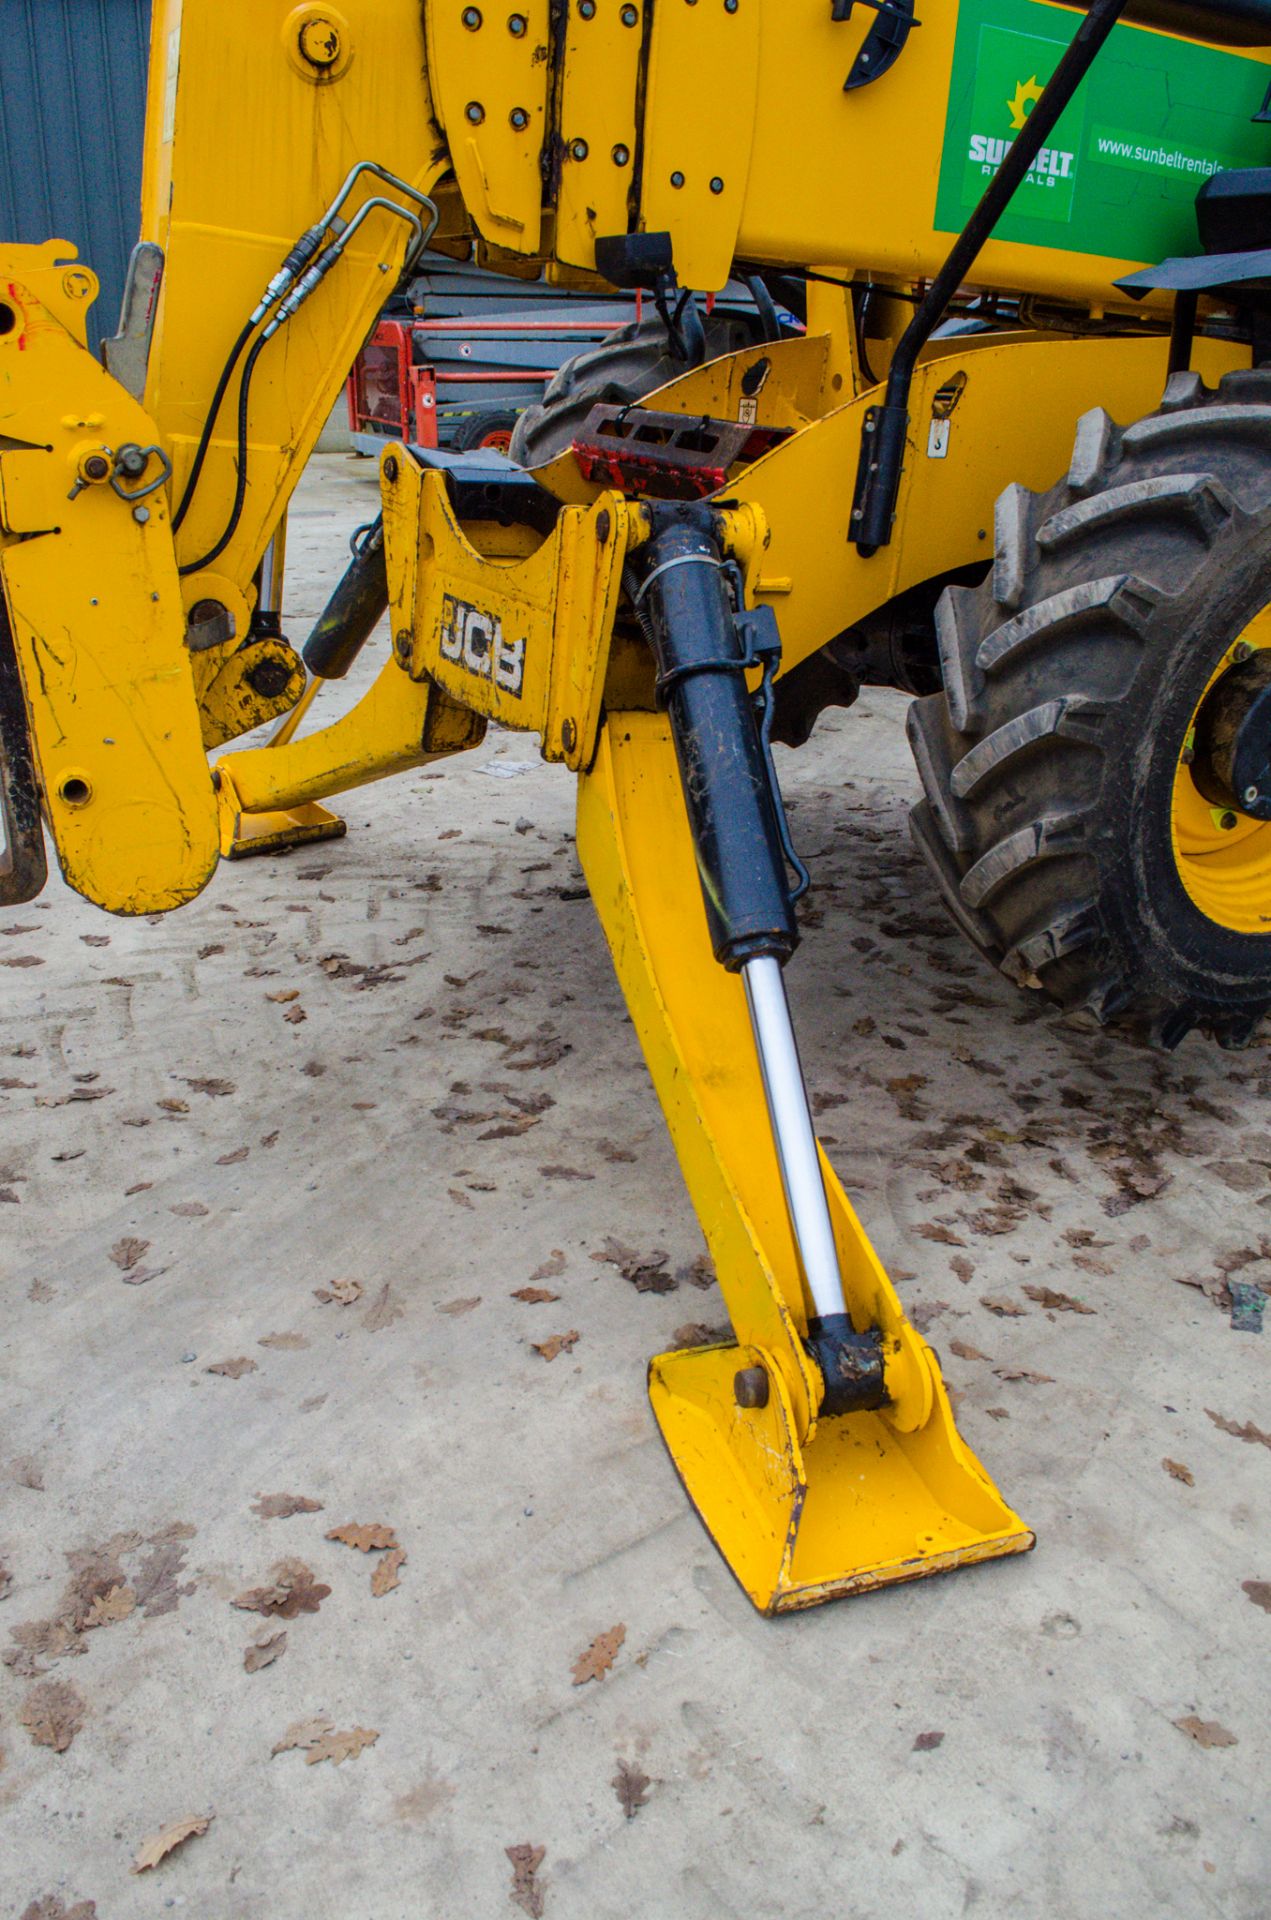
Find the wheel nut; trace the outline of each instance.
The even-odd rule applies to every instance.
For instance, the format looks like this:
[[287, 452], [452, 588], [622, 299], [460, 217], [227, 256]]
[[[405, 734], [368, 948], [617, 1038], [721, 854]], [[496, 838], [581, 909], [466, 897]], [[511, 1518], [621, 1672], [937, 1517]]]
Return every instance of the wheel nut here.
[[1234, 646], [1232, 652], [1232, 658], [1235, 663], [1240, 664], [1249, 660], [1252, 656], [1254, 650], [1249, 643], [1241, 641]]
[[766, 1370], [761, 1366], [754, 1366], [737, 1371], [734, 1380], [734, 1395], [737, 1406], [745, 1410], [758, 1410], [767, 1406], [770, 1393], [770, 1384]]

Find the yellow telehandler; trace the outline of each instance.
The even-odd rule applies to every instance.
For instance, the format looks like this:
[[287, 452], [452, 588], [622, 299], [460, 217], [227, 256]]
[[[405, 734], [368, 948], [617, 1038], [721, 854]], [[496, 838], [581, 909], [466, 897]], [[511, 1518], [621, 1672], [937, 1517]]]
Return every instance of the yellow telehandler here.
[[[0, 247], [0, 788], [6, 850], [0, 902], [28, 899], [44, 884], [46, 829], [68, 884], [112, 913], [153, 913], [191, 899], [221, 859], [342, 832], [325, 803], [338, 792], [476, 745], [489, 721], [528, 732], [578, 780], [578, 851], [729, 1307], [735, 1340], [655, 1358], [652, 1407], [691, 1500], [753, 1602], [773, 1612], [1030, 1548], [1033, 1539], [957, 1434], [935, 1356], [909, 1322], [814, 1134], [783, 985], [807, 878], [787, 828], [771, 753], [870, 682], [904, 689], [922, 792], [912, 827], [950, 911], [984, 954], [1021, 983], [1174, 1044], [1194, 1025], [1239, 1045], [1271, 1004], [1271, 353], [1271, 0], [925, 0], [705, 0], [154, 0], [141, 233], [117, 334], [91, 352], [84, 322], [96, 279], [65, 243]], [[428, 247], [509, 271], [641, 292], [644, 318], [560, 372], [504, 455], [385, 449], [381, 510], [300, 655], [280, 628], [287, 501], [385, 296]], [[309, 712], [324, 683], [341, 678], [386, 610], [391, 654], [362, 699], [324, 726]], [[749, 333], [710, 305], [733, 274], [755, 298]], [[219, 751], [268, 720], [268, 746]]]

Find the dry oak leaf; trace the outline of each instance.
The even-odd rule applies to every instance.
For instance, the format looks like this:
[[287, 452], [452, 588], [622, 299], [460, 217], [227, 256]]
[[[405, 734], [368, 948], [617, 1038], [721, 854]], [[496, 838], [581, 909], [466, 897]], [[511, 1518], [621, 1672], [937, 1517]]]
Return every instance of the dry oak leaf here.
[[274, 1633], [260, 1636], [245, 1649], [243, 1665], [246, 1672], [254, 1673], [270, 1665], [280, 1657], [285, 1650], [287, 1642], [287, 1630], [280, 1630]]
[[537, 1286], [527, 1285], [512, 1292], [510, 1297], [528, 1304], [549, 1303], [559, 1301], [560, 1295], [550, 1290]]
[[242, 1163], [248, 1157], [249, 1149], [245, 1146], [241, 1146], [218, 1157], [216, 1164], [222, 1166], [228, 1166]]
[[335, 1303], [345, 1306], [355, 1303], [363, 1293], [362, 1283], [355, 1279], [345, 1278], [333, 1281], [328, 1288], [314, 1289], [314, 1296], [320, 1303], [327, 1304]]
[[998, 1367], [994, 1369], [995, 1375], [1004, 1381], [1031, 1384], [1054, 1384], [1053, 1377], [1042, 1373], [1020, 1368]]
[[531, 1343], [536, 1351], [547, 1361], [551, 1361], [561, 1353], [570, 1351], [580, 1339], [580, 1333], [576, 1330], [570, 1330], [565, 1333], [551, 1336], [546, 1341], [539, 1343]]
[[266, 999], [276, 1004], [288, 1004], [296, 1001], [299, 997], [300, 990], [294, 988], [266, 994]]
[[962, 1359], [988, 1361], [991, 1357], [987, 1355], [972, 1345], [957, 1339], [952, 1339], [949, 1343], [950, 1351]]
[[998, 1317], [1020, 1317], [1026, 1314], [1026, 1309], [1009, 1299], [986, 1296], [980, 1298], [980, 1304]]
[[1027, 1297], [1047, 1310], [1072, 1312], [1091, 1316], [1097, 1311], [1069, 1295], [1044, 1286], [1024, 1285], [1022, 1290]]
[[307, 1747], [306, 1754], [306, 1764], [311, 1766], [327, 1760], [338, 1766], [346, 1759], [358, 1757], [364, 1749], [376, 1743], [379, 1737], [378, 1730], [356, 1727], [346, 1731], [333, 1731]]
[[236, 1608], [289, 1619], [303, 1612], [317, 1612], [323, 1599], [330, 1595], [331, 1589], [327, 1584], [315, 1583], [312, 1570], [298, 1559], [285, 1559], [271, 1569], [272, 1579], [270, 1585], [247, 1590], [230, 1602]]
[[626, 1818], [633, 1819], [638, 1809], [647, 1803], [647, 1790], [652, 1781], [635, 1764], [618, 1757], [618, 1770], [611, 1782]]
[[547, 1279], [557, 1277], [565, 1271], [566, 1257], [562, 1249], [553, 1249], [549, 1255], [534, 1271], [529, 1277], [532, 1284]]
[[142, 1842], [134, 1858], [131, 1872], [138, 1873], [156, 1867], [166, 1856], [192, 1838], [206, 1834], [213, 1815], [191, 1816], [168, 1824], [157, 1833]]
[[307, 1019], [307, 1015], [303, 1008], [298, 1005], [289, 1006], [283, 1017], [286, 1022], [294, 1025], [302, 1023]]
[[468, 1313], [481, 1303], [481, 1296], [461, 1297], [445, 1303], [437, 1303], [435, 1311], [450, 1316], [456, 1316]]
[[30, 1734], [32, 1741], [60, 1753], [66, 1751], [83, 1724], [86, 1704], [75, 1688], [65, 1681], [40, 1681], [29, 1690], [18, 1717]]
[[358, 1524], [347, 1523], [328, 1531], [325, 1537], [363, 1552], [378, 1551], [397, 1548], [399, 1544], [393, 1529], [381, 1523]]
[[150, 1246], [150, 1241], [132, 1237], [123, 1237], [111, 1247], [109, 1257], [120, 1270], [126, 1272], [137, 1265]]
[[394, 1299], [389, 1282], [385, 1282], [362, 1318], [362, 1325], [366, 1331], [375, 1332], [385, 1329], [404, 1316], [404, 1308]]
[[912, 1751], [919, 1752], [933, 1751], [941, 1745], [945, 1738], [944, 1732], [939, 1730], [931, 1730], [919, 1733], [914, 1741]]
[[1230, 1747], [1238, 1744], [1237, 1737], [1218, 1722], [1203, 1720], [1193, 1714], [1175, 1720], [1173, 1724], [1205, 1749]]
[[1252, 1580], [1247, 1580], [1242, 1583], [1242, 1590], [1253, 1603], [1264, 1611], [1271, 1614], [1271, 1582]]
[[236, 1379], [248, 1373], [258, 1370], [257, 1363], [248, 1356], [239, 1356], [208, 1365], [204, 1370], [206, 1373]]
[[99, 1594], [92, 1601], [85, 1616], [83, 1624], [85, 1629], [93, 1629], [112, 1624], [127, 1618], [135, 1610], [137, 1599], [135, 1590], [128, 1585], [118, 1585], [105, 1594]]
[[396, 1548], [384, 1554], [376, 1564], [372, 1573], [370, 1585], [372, 1597], [381, 1597], [394, 1590], [400, 1585], [399, 1573], [407, 1558], [405, 1549]]
[[505, 1847], [505, 1854], [513, 1868], [513, 1882], [509, 1895], [511, 1902], [535, 1920], [541, 1920], [544, 1912], [544, 1893], [536, 1882], [536, 1875], [545, 1857], [546, 1848], [526, 1843]]
[[592, 1680], [603, 1679], [612, 1667], [618, 1653], [626, 1638], [626, 1624], [619, 1623], [606, 1632], [597, 1635], [586, 1649], [572, 1665], [573, 1683], [576, 1687]]
[[50, 1894], [31, 1902], [24, 1911], [21, 1920], [97, 1920], [97, 1908], [94, 1900], [79, 1901], [73, 1907], [67, 1908], [61, 1897], [55, 1894]]
[[1161, 1464], [1165, 1471], [1174, 1479], [1188, 1486], [1194, 1486], [1195, 1482], [1193, 1473], [1182, 1463], [1167, 1457], [1163, 1457]]
[[256, 1344], [271, 1350], [295, 1351], [308, 1349], [310, 1342], [305, 1336], [297, 1331], [279, 1331], [259, 1338]]
[[258, 1495], [256, 1500], [250, 1510], [262, 1518], [287, 1518], [299, 1513], [321, 1512], [323, 1503], [305, 1496], [283, 1492], [271, 1495]]
[[271, 1757], [275, 1757], [284, 1752], [296, 1749], [307, 1749], [334, 1731], [334, 1723], [324, 1715], [320, 1715], [292, 1723], [271, 1749]]
[[1251, 1421], [1246, 1421], [1243, 1425], [1228, 1419], [1209, 1409], [1205, 1409], [1207, 1416], [1219, 1429], [1249, 1443], [1257, 1443], [1271, 1448], [1271, 1433], [1263, 1431]]

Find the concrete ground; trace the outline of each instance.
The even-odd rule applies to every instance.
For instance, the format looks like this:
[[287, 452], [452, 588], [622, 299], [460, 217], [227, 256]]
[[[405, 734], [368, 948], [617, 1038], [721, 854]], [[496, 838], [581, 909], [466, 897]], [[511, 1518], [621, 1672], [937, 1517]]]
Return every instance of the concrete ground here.
[[[904, 830], [914, 786], [897, 697], [870, 693], [781, 764], [817, 889], [790, 982], [829, 1148], [911, 1310], [941, 1353], [963, 1433], [1039, 1537], [1035, 1554], [768, 1623], [753, 1613], [684, 1500], [644, 1398], [644, 1363], [687, 1323], [721, 1324], [719, 1292], [693, 1284], [699, 1237], [572, 852], [570, 780], [505, 733], [468, 758], [348, 797], [346, 841], [222, 869], [198, 903], [162, 921], [111, 921], [54, 883], [39, 903], [0, 915], [0, 1268], [6, 1389], [0, 1409], [0, 1553], [12, 1581], [0, 1608], [0, 1906], [6, 1916], [124, 1920], [177, 1908], [218, 1920], [466, 1920], [540, 1909], [551, 1920], [881, 1920], [881, 1916], [1269, 1916], [1267, 1808], [1271, 1567], [1268, 1336], [1233, 1329], [1231, 1291], [1271, 1274], [1271, 1060], [1266, 1045], [1228, 1056], [1194, 1039], [1164, 1058], [1064, 1022], [982, 966], [944, 921]], [[289, 628], [302, 634], [375, 497], [370, 464], [318, 458], [294, 513]], [[607, 1235], [665, 1263], [674, 1291], [641, 1291], [601, 1254]], [[210, 1822], [144, 1875], [129, 1870], [143, 1841], [195, 1817]], [[347, 1525], [392, 1528], [405, 1563], [326, 1537]], [[574, 1662], [609, 1633], [608, 1674], [574, 1685]], [[629, 1819], [612, 1784], [623, 1761], [649, 1781]], [[321, 1505], [273, 1518], [280, 1493]], [[349, 686], [355, 693], [384, 656], [379, 641]], [[531, 1304], [509, 1296], [531, 1283], [560, 1297]], [[578, 1332], [551, 1362], [532, 1344]]]

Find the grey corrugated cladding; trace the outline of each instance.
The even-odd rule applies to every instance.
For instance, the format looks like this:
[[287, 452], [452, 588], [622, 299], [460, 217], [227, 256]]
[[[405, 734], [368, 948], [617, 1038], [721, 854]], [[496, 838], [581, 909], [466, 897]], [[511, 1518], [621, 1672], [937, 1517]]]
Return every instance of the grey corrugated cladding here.
[[0, 0], [0, 239], [36, 243], [53, 237], [72, 240], [101, 279], [100, 296], [88, 319], [89, 346], [116, 330], [126, 262], [138, 235], [150, 0]]

